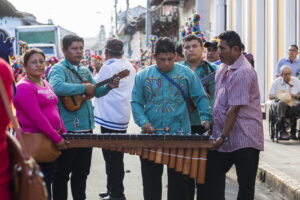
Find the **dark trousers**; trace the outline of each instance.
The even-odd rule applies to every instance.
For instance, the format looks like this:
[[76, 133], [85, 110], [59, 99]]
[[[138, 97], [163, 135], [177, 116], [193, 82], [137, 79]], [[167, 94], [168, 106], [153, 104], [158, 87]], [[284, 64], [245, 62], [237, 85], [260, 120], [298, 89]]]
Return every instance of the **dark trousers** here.
[[[124, 188], [123, 184], [124, 174], [124, 163], [123, 161], [124, 153], [115, 151], [113, 151], [102, 149], [103, 156], [105, 161], [106, 172], [107, 176], [107, 191], [111, 196], [116, 197], [120, 197], [124, 196]], [[126, 133], [126, 130], [123, 131], [108, 129], [104, 127], [101, 127], [101, 132], [102, 134], [111, 133]]]
[[73, 200], [82, 200], [86, 199], [86, 193], [85, 195], [87, 177], [90, 171], [92, 152], [92, 148], [74, 148], [72, 149], [63, 150], [62, 153], [58, 159], [57, 169], [56, 170], [52, 188], [53, 188], [53, 200], [67, 200], [68, 188], [67, 184], [70, 178], [71, 173], [71, 188], [72, 192]]
[[219, 191], [215, 189], [220, 187], [222, 183], [223, 174], [229, 171], [233, 164], [235, 164], [237, 176], [237, 180], [239, 185], [239, 189], [238, 193], [237, 200], [254, 200], [255, 185], [256, 175], [258, 166], [259, 158], [259, 150], [252, 148], [244, 148], [228, 153], [213, 151], [208, 151], [208, 158], [207, 162], [205, 184], [201, 185], [199, 193], [198, 199], [205, 200], [224, 200], [224, 192]]
[[48, 199], [50, 200], [52, 199], [52, 195], [51, 188], [55, 172], [57, 164], [57, 159], [56, 161], [48, 163], [38, 163], [44, 176], [44, 181], [45, 181], [48, 194]]
[[[161, 200], [162, 196], [162, 184], [163, 164], [157, 164], [152, 161], [147, 160], [141, 158], [141, 165], [143, 184], [143, 188], [144, 200]], [[187, 176], [180, 173], [176, 172], [172, 169], [168, 168], [168, 200], [194, 200], [193, 196], [190, 196], [191, 191], [189, 191], [192, 186], [194, 188], [195, 183], [193, 179], [191, 179]]]

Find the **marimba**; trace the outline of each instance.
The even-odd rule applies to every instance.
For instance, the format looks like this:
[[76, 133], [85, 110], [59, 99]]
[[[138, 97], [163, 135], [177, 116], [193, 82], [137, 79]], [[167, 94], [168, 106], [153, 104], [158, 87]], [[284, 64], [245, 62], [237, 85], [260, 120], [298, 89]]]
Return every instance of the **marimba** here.
[[63, 135], [63, 138], [69, 141], [68, 148], [78, 148], [97, 147], [107, 149], [114, 151], [119, 151], [141, 156], [142, 158], [147, 159], [156, 163], [165, 164], [170, 168], [174, 168], [178, 172], [188, 175], [192, 178], [196, 178], [196, 182], [202, 185], [205, 181], [205, 177], [207, 154], [207, 150], [212, 147], [213, 138], [207, 134], [184, 135], [182, 134], [127, 134], [97, 134], [70, 133]]

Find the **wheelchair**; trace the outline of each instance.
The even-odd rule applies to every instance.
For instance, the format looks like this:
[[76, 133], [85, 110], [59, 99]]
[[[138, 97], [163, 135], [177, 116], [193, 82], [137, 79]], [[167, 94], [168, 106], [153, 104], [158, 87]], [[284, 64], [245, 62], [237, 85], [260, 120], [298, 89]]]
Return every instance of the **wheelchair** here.
[[[281, 139], [280, 136], [280, 120], [277, 114], [276, 107], [275, 103], [273, 102], [269, 104], [269, 133], [270, 139], [274, 142], [276, 141], [278, 144], [279, 140], [290, 140], [288, 139]], [[289, 134], [291, 130], [291, 128], [289, 119], [285, 119], [284, 126], [285, 129]], [[296, 136], [298, 132], [298, 137], [299, 139], [300, 131], [300, 130], [296, 129]], [[296, 116], [295, 116], [297, 120], [300, 119], [300, 116], [298, 115]]]

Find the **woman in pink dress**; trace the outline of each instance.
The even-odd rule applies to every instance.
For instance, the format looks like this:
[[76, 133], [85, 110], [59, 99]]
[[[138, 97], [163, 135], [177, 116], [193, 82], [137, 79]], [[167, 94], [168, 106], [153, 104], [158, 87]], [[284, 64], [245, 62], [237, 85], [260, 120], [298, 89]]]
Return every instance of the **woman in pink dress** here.
[[[67, 148], [67, 142], [60, 135], [66, 133], [66, 130], [61, 119], [57, 105], [58, 100], [50, 84], [45, 80], [42, 77], [45, 71], [45, 54], [39, 49], [34, 48], [26, 51], [23, 57], [24, 68], [26, 76], [18, 82], [16, 95], [13, 100], [16, 110], [17, 117], [24, 132], [35, 133], [44, 133], [47, 137], [53, 141], [57, 148], [62, 150]], [[56, 167], [56, 161], [49, 163], [39, 163], [40, 166], [44, 175], [44, 179], [46, 183], [49, 197], [51, 200], [51, 186]]]

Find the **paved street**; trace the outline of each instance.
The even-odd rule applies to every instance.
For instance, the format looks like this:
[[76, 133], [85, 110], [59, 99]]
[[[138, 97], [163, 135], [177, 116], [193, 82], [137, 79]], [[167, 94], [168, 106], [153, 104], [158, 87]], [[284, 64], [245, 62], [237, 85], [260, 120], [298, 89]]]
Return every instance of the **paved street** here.
[[[125, 194], [128, 200], [143, 200], [142, 186], [142, 182], [140, 168], [140, 162], [138, 156], [136, 156], [125, 154], [125, 171], [126, 171], [124, 183], [125, 187]], [[102, 155], [101, 149], [94, 148], [93, 152], [93, 156], [91, 172], [88, 178], [87, 185], [87, 200], [96, 200], [100, 199], [98, 195], [100, 191], [105, 191], [106, 183], [106, 178], [104, 166], [104, 161]], [[290, 141], [290, 144], [286, 142], [282, 144], [277, 144], [270, 142], [266, 132], [265, 141], [266, 147], [266, 151], [261, 154], [261, 160], [265, 160], [271, 162], [272, 156], [278, 159], [278, 165], [279, 166], [283, 165], [279, 159], [278, 155], [280, 156], [277, 151], [281, 151], [280, 149], [285, 147], [290, 148], [294, 146], [299, 149], [299, 143]], [[256, 188], [256, 200], [280, 200], [285, 199], [277, 192], [269, 189], [259, 181], [257, 181]], [[226, 186], [226, 200], [232, 200], [236, 199], [238, 188], [234, 168], [228, 174]], [[163, 200], [167, 199], [166, 198], [167, 185], [166, 178], [167, 180], [166, 173], [164, 173], [163, 180]], [[138, 132], [139, 128], [131, 121], [128, 133], [133, 133]], [[289, 163], [285, 161], [284, 165], [290, 165], [294, 166], [294, 164]], [[69, 190], [69, 200], [72, 200], [71, 195]], [[95, 132], [99, 132], [99, 128], [95, 128]], [[267, 131], [267, 127], [265, 127], [265, 131]], [[290, 172], [291, 176], [294, 173]], [[272, 152], [273, 150], [275, 153], [274, 155]]]

